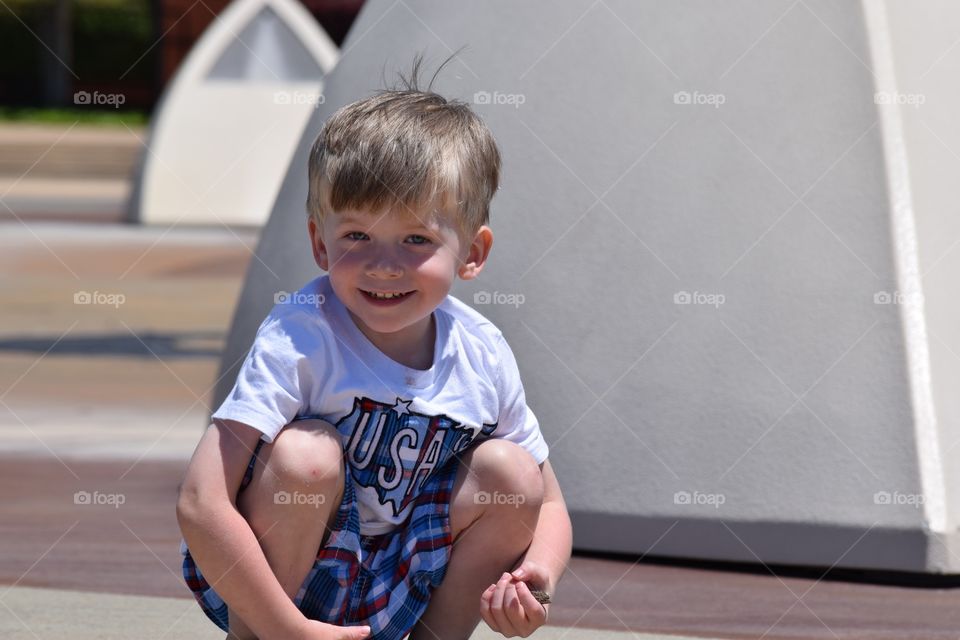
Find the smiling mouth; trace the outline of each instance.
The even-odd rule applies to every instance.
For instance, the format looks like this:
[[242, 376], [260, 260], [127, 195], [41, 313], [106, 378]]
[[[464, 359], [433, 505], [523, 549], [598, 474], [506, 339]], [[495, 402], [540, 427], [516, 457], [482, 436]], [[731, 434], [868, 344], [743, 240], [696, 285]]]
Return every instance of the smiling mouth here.
[[377, 300], [391, 300], [403, 298], [413, 293], [413, 291], [403, 292], [377, 292], [361, 290], [365, 295]]

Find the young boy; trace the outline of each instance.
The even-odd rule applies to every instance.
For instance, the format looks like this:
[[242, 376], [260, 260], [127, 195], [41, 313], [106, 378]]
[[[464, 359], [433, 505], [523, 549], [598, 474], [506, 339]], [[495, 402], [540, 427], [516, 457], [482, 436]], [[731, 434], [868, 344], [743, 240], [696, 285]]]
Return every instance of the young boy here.
[[499, 330], [474, 310], [447, 294], [456, 278], [473, 279], [482, 271], [493, 242], [487, 211], [499, 180], [500, 156], [491, 133], [468, 106], [416, 88], [416, 70], [408, 85], [346, 106], [330, 117], [312, 148], [309, 165], [308, 230], [317, 266], [328, 272], [277, 304], [262, 324], [231, 393], [217, 411], [193, 455], [180, 490], [176, 512], [184, 539], [184, 575], [205, 613], [232, 638], [271, 640], [357, 638], [466, 640], [481, 619], [506, 637], [527, 636], [546, 621], [550, 604], [541, 604], [530, 590], [553, 593], [571, 555], [571, 525], [538, 423], [526, 402], [515, 359]]

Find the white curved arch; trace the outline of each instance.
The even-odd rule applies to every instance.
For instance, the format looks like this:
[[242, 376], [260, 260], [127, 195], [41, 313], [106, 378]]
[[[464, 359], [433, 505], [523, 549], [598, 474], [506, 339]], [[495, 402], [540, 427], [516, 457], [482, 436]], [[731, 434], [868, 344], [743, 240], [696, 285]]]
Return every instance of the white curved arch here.
[[225, 9], [197, 42], [169, 86], [153, 120], [151, 137], [145, 157], [135, 216], [147, 224], [219, 224], [260, 225], [266, 222], [289, 163], [312, 111], [322, 102], [323, 77], [338, 63], [339, 51], [317, 22], [297, 0], [237, 0]]

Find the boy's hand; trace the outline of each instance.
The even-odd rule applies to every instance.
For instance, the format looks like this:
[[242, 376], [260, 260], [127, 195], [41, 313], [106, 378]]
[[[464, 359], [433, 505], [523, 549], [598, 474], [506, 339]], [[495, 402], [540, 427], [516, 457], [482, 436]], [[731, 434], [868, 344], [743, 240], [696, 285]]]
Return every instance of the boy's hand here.
[[529, 589], [546, 589], [549, 583], [549, 577], [544, 569], [534, 563], [525, 562], [513, 574], [504, 573], [496, 584], [490, 585], [481, 597], [481, 616], [490, 628], [508, 637], [518, 636], [527, 637], [547, 621], [550, 604], [540, 604]]
[[370, 637], [370, 630], [369, 626], [354, 627], [341, 627], [313, 620], [308, 620], [296, 635], [296, 640], [361, 640]]

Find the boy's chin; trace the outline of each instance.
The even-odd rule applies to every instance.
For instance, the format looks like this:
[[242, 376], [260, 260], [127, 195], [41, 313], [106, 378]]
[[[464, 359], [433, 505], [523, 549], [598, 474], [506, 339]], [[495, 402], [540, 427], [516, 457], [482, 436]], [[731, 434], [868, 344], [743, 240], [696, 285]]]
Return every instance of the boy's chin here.
[[361, 321], [366, 328], [379, 334], [392, 334], [397, 333], [406, 329], [417, 323], [419, 319], [403, 318], [390, 318], [378, 317], [378, 314], [361, 311], [359, 314], [355, 309], [352, 314]]

